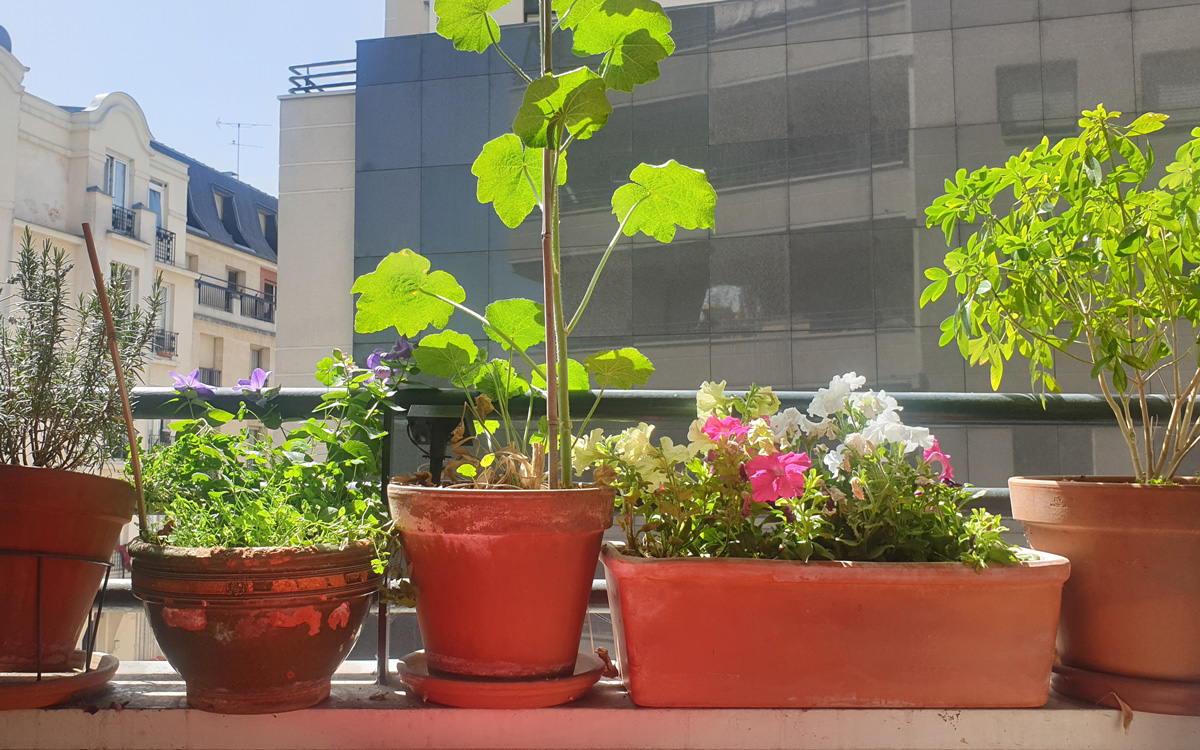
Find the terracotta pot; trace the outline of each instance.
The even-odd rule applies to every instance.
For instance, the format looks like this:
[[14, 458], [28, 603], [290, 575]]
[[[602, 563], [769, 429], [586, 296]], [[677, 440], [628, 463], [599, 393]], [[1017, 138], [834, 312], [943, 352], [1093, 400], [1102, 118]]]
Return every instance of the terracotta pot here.
[[801, 562], [710, 558], [647, 559], [625, 556], [610, 544], [602, 552], [621, 676], [637, 705], [656, 707], [1035, 707], [1046, 703], [1062, 584], [1071, 569], [1066, 559], [1041, 552], [1038, 560], [980, 570], [957, 563], [895, 563]]
[[0, 467], [0, 552], [0, 591], [5, 601], [0, 622], [0, 671], [28, 672], [37, 669], [37, 559], [19, 555], [24, 552], [59, 556], [42, 558], [41, 661], [42, 671], [67, 671], [121, 530], [134, 514], [135, 490], [126, 482], [102, 476], [48, 469], [4, 465]]
[[602, 535], [612, 522], [614, 492], [606, 488], [578, 488], [558, 490], [491, 490], [413, 487], [392, 484], [388, 490], [391, 510], [417, 590], [417, 617], [431, 673], [509, 678], [564, 677], [573, 673]]
[[1009, 480], [1013, 516], [1022, 522], [1031, 546], [1070, 558], [1074, 574], [1064, 588], [1063, 611], [1058, 640], [1059, 655], [1064, 666], [1143, 679], [1193, 682], [1200, 697], [1200, 486], [1193, 480], [1174, 486], [1136, 485], [1127, 477], [1090, 477], [1085, 480], [1016, 477]]
[[222, 713], [272, 713], [309, 707], [327, 698], [331, 677], [350, 651], [379, 584], [379, 577], [372, 572], [373, 547], [363, 542], [345, 549], [305, 548], [229, 548], [198, 549], [157, 546], [131, 542], [133, 594], [143, 601], [161, 651], [185, 680], [189, 706]]

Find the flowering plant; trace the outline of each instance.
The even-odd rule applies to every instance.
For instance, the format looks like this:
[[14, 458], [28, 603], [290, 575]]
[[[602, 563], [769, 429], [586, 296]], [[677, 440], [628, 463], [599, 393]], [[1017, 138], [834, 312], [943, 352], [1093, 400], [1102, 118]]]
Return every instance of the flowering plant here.
[[1004, 542], [999, 518], [977, 508], [964, 516], [964, 506], [977, 494], [955, 483], [950, 459], [927, 428], [905, 425], [900, 418], [901, 407], [885, 391], [860, 391], [866, 380], [852, 372], [833, 378], [828, 388], [819, 390], [804, 415], [794, 408], [783, 409], [772, 389], [753, 386], [745, 395], [725, 394], [725, 383], [704, 382], [697, 396], [697, 418], [690, 427], [688, 445], [677, 445], [667, 436], [652, 444], [653, 427], [644, 423], [607, 438], [598, 429], [576, 441], [575, 465], [577, 472], [595, 466], [595, 480], [618, 488], [618, 518], [627, 538], [626, 553], [649, 557], [709, 556], [801, 560], [813, 559], [893, 562], [960, 561], [978, 566], [1015, 561], [1017, 551]]

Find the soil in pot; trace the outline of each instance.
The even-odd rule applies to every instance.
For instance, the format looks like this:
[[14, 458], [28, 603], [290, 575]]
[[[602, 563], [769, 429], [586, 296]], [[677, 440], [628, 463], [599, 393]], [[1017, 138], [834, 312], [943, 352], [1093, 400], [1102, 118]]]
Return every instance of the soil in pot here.
[[[132, 518], [136, 496], [129, 483], [106, 477], [58, 470], [0, 465], [0, 588], [6, 601], [0, 624], [0, 672], [31, 672], [38, 668], [38, 645], [40, 640], [40, 667], [47, 672], [68, 671], [94, 600], [123, 527]], [[41, 631], [38, 635], [38, 559], [29, 553], [41, 554]]]
[[[1107, 674], [1144, 681], [1165, 681], [1164, 689], [1173, 694], [1188, 687], [1195, 705], [1200, 705], [1200, 486], [1192, 479], [1170, 486], [1136, 485], [1128, 477], [1048, 478], [1013, 478], [1009, 481], [1014, 519], [1021, 521], [1032, 547], [1070, 558], [1073, 574], [1064, 589], [1058, 648], [1061, 664], [1092, 675], [1055, 681], [1067, 694], [1076, 695], [1070, 686], [1093, 682]], [[1117, 684], [1136, 684], [1145, 689], [1145, 682], [1114, 682], [1114, 692]]]
[[372, 569], [373, 547], [362, 542], [346, 549], [290, 548], [195, 549], [153, 546], [136, 541], [129, 546], [133, 561], [132, 586], [134, 594], [143, 601], [162, 652], [186, 682], [188, 702], [194, 708], [223, 713], [271, 713], [307, 708], [327, 698], [332, 676], [351, 649], [380, 582]]
[[602, 552], [621, 675], [636, 705], [659, 707], [1034, 707], [1046, 703], [1062, 584], [1071, 570], [1067, 559], [1040, 552], [1037, 560], [978, 571], [960, 563], [858, 563], [686, 558], [655, 560], [625, 556], [608, 544]]
[[392, 485], [388, 488], [392, 516], [400, 533], [412, 581], [417, 590], [417, 616], [430, 673], [508, 679], [562, 678], [571, 675], [575, 669], [585, 613], [603, 532], [612, 525], [614, 493], [605, 487], [550, 490], [431, 488]]

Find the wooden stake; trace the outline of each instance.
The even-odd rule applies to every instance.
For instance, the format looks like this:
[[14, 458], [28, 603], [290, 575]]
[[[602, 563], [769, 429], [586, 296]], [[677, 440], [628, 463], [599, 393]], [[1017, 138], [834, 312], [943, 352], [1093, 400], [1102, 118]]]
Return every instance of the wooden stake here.
[[145, 532], [148, 528], [144, 500], [140, 461], [139, 442], [132, 416], [131, 407], [119, 351], [118, 343], [111, 311], [90, 225], [86, 221], [82, 226], [95, 283], [103, 314], [109, 347], [115, 370], [130, 447], [130, 458], [132, 462], [135, 484], [140, 531]]

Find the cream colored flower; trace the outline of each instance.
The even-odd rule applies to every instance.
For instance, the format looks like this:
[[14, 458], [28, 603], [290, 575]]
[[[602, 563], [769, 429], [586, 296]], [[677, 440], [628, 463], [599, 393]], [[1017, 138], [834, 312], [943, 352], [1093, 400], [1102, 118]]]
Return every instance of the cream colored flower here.
[[818, 422], [813, 422], [801, 414], [799, 425], [801, 430], [804, 434], [817, 439], [832, 439], [837, 437], [837, 426], [835, 422], [827, 417]]
[[776, 436], [770, 424], [765, 419], [757, 418], [747, 424], [748, 429], [746, 443], [760, 454], [777, 452]]
[[749, 419], [774, 415], [779, 411], [780, 403], [778, 396], [772, 392], [771, 387], [765, 387], [758, 390], [753, 396], [746, 399], [744, 416]]
[[707, 436], [702, 430], [707, 418], [698, 418], [692, 422], [689, 427], [688, 436], [689, 444], [688, 448], [694, 455], [707, 452], [716, 446], [716, 443]]
[[789, 435], [798, 429], [801, 429], [804, 421], [807, 421], [801, 413], [793, 407], [789, 407], [783, 411], [776, 414], [771, 417], [770, 422], [771, 428], [777, 438], [783, 440], [788, 439]]
[[707, 381], [702, 384], [697, 394], [697, 417], [704, 418], [719, 412], [723, 415], [727, 412], [730, 399], [723, 394], [728, 382], [724, 380], [717, 383]]
[[590, 434], [576, 438], [572, 455], [572, 464], [576, 475], [582, 474], [601, 457], [597, 447], [604, 434], [603, 428], [595, 428]]
[[656, 427], [643, 422], [637, 426], [629, 428], [622, 432], [618, 437], [615, 448], [618, 456], [627, 463], [634, 465], [644, 457], [649, 446], [650, 435]]

